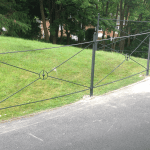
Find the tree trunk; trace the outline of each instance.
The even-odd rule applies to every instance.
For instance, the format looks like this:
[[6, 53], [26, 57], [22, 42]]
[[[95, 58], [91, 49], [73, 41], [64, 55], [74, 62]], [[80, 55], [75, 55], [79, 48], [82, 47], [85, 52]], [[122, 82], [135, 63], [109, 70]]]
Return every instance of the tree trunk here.
[[[105, 49], [105, 41], [102, 41], [102, 47], [104, 51]], [[102, 39], [104, 39], [105, 33], [105, 31], [103, 31], [103, 34]]]
[[[78, 43], [81, 43], [81, 37], [79, 32], [78, 39]], [[79, 30], [81, 30], [81, 22], [79, 22], [78, 25]], [[82, 45], [78, 45], [78, 47], [82, 47]], [[80, 14], [79, 17], [81, 17]]]
[[45, 40], [48, 41], [49, 41], [48, 30], [47, 30], [45, 17], [43, 5], [43, 0], [39, 0], [40, 4], [40, 8], [41, 16], [43, 24], [44, 32], [45, 36]]
[[[85, 31], [85, 26], [82, 22], [82, 30]], [[84, 41], [84, 37], [85, 39], [84, 35], [82, 41]], [[99, 30], [99, 29], [98, 28], [98, 30]], [[97, 30], [97, 32], [98, 32], [98, 31]], [[85, 35], [85, 32], [84, 33]]]
[[52, 43], [55, 44], [57, 43], [58, 33], [59, 28], [59, 24], [57, 24], [56, 25], [55, 20], [59, 19], [59, 15], [61, 10], [61, 5], [56, 4], [55, 1], [57, 0], [48, 0], [48, 6], [50, 17], [50, 28], [51, 28], [55, 29], [55, 34], [54, 32], [52, 36], [52, 30], [50, 30], [50, 41], [54, 42]]
[[57, 38], [55, 34], [53, 37], [53, 44], [56, 44], [57, 42]]
[[[130, 25], [130, 21], [127, 25], [128, 31], [128, 36], [130, 33], [130, 27], [131, 29]], [[130, 46], [130, 37], [128, 38], [127, 47]], [[127, 21], [130, 15], [129, 8], [129, 7], [128, 8], [128, 14]]]
[[[125, 19], [126, 20], [127, 20], [129, 16], [129, 7], [128, 7], [126, 12]], [[126, 32], [127, 33], [126, 29], [127, 31], [127, 24], [128, 26], [127, 21], [126, 21], [125, 21], [125, 26], [123, 30], [124, 32], [124, 36]], [[126, 42], [125, 38], [123, 41], [124, 41], [124, 46], [127, 45]], [[125, 12], [125, 7], [124, 10]]]
[[70, 43], [70, 33], [67, 33], [67, 45], [71, 44]]
[[106, 16], [108, 16], [108, 8], [109, 2], [107, 0], [106, 9]]
[[[112, 43], [111, 48], [114, 49], [114, 39], [112, 41]], [[115, 34], [115, 31], [113, 31], [113, 36], [112, 37], [114, 38]], [[113, 51], [112, 49], [111, 51]]]
[[71, 44], [70, 43], [70, 32], [69, 34], [68, 30], [66, 26], [66, 30], [67, 40], [67, 45]]
[[96, 3], [96, 8], [98, 11], [98, 5]]
[[[59, 14], [61, 10], [61, 5], [59, 5], [54, 2], [54, 8], [55, 8], [54, 12], [55, 12], [54, 16], [54, 20], [60, 19], [59, 18], [60, 15]], [[53, 37], [53, 44], [56, 44], [57, 43], [58, 33], [59, 28], [59, 24], [55, 24], [55, 33]]]
[[60, 43], [62, 43], [63, 32], [62, 25], [61, 23], [61, 38]]
[[[124, 16], [124, 12], [122, 8], [123, 3], [122, 0], [120, 2], [120, 21], [121, 19], [120, 24], [120, 37], [123, 36], [123, 24]], [[124, 41], [123, 40], [121, 41], [120, 42], [119, 44], [120, 50], [122, 53], [124, 49]], [[124, 9], [125, 9], [125, 8], [124, 7]]]
[[[117, 5], [116, 17], [116, 21], [118, 17], [119, 5]], [[115, 49], [115, 44], [116, 46], [115, 40], [113, 40], [112, 49]], [[115, 36], [115, 31], [113, 31], [113, 39]]]
[[[130, 24], [129, 22], [128, 27], [128, 34], [130, 34], [130, 28], [131, 30]], [[128, 42], [127, 46], [130, 46], [130, 37], [128, 38]]]
[[[142, 14], [140, 14], [138, 18], [138, 21], [141, 21], [142, 19]], [[138, 32], [138, 30], [136, 30], [134, 34], [137, 34]], [[137, 37], [133, 37], [133, 40], [137, 39], [135, 38]]]
[[[55, 2], [55, 0], [53, 2], [53, 8], [54, 8], [52, 12], [52, 19], [53, 17], [52, 23], [53, 29], [54, 27], [54, 21], [56, 20], [57, 6]], [[57, 37], [56, 33], [57, 35], [56, 31], [57, 31], [55, 28], [55, 32], [53, 36], [53, 44], [56, 44], [57, 42]]]
[[[49, 3], [47, 3], [48, 7], [50, 16], [49, 24], [50, 22], [50, 29], [53, 21], [52, 10], [53, 10], [52, 5], [53, 2], [50, 0], [46, 1]], [[51, 30], [50, 33], [50, 40], [52, 43], [53, 39], [53, 35], [51, 34]]]
[[55, 33], [53, 37], [53, 44], [57, 44], [58, 33], [59, 27], [60, 26], [56, 27]]

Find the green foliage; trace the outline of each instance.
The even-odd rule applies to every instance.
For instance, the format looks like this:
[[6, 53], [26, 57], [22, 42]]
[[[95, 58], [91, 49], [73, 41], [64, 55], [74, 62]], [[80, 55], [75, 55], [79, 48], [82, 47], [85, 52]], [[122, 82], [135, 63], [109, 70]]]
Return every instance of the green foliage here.
[[[144, 41], [145, 43], [143, 43], [140, 47], [139, 44], [148, 36], [146, 35], [140, 35], [142, 36], [137, 36], [136, 38], [132, 38], [131, 41], [131, 45], [128, 47], [127, 46], [124, 48], [128, 48], [128, 51], [129, 49], [128, 53], [130, 53], [136, 49], [137, 47], [137, 50], [131, 55], [133, 56], [147, 59], [148, 57], [148, 48], [149, 38], [148, 38]], [[137, 37], [139, 39], [136, 39]], [[146, 42], [148, 44], [145, 44]], [[139, 41], [140, 40], [142, 41]]]
[[[93, 39], [93, 33], [89, 33], [85, 32], [85, 26], [91, 25], [96, 26], [97, 22], [97, 14], [100, 13], [100, 18], [116, 19], [116, 14], [120, 15], [120, 0], [105, 0], [100, 1], [96, 0], [44, 0], [44, 11], [46, 18], [50, 19], [50, 17], [55, 17], [49, 28], [51, 35], [55, 35], [59, 25], [62, 24], [65, 30], [67, 30], [71, 34], [76, 35], [80, 38], [79, 42], [84, 40], [84, 37], [88, 41]], [[34, 17], [37, 16], [41, 19], [40, 9], [39, 5], [39, 1], [33, 0], [1, 0], [0, 6], [0, 32], [7, 35], [12, 36], [28, 38], [37, 37], [40, 30], [37, 23], [35, 22]], [[150, 20], [150, 10], [149, 12], [150, 5], [150, 1], [132, 0], [134, 1], [127, 0], [123, 0], [122, 7], [124, 10], [124, 17], [128, 17], [129, 20], [136, 20], [134, 21], [141, 20]], [[138, 23], [130, 22], [132, 23], [127, 22], [127, 23], [123, 29], [126, 33], [124, 35], [137, 33], [142, 32], [150, 28], [150, 23]], [[100, 29], [102, 28], [103, 31], [116, 31], [115, 27], [117, 21], [105, 20], [100, 19], [99, 28]], [[125, 48], [126, 49], [136, 48], [137, 43], [132, 40], [130, 47], [127, 47], [127, 41], [126, 39]], [[7, 32], [2, 32], [1, 29], [3, 27], [7, 28]], [[120, 35], [121, 31], [117, 31]], [[127, 30], [131, 27], [130, 31]], [[58, 5], [52, 5], [56, 3]], [[145, 50], [145, 47], [141, 48]], [[16, 23], [14, 22], [16, 19]], [[117, 10], [118, 7], [118, 12]]]
[[[27, 32], [28, 29], [30, 29], [30, 25], [29, 25], [24, 21], [29, 20], [27, 14], [25, 12], [17, 10], [16, 8], [20, 6], [19, 5], [18, 3], [17, 5], [15, 0], [10, 0], [12, 1], [5, 0], [7, 1], [4, 1], [0, 4], [0, 8], [4, 8], [2, 9], [0, 9], [0, 18], [1, 22], [0, 24], [0, 28], [5, 27], [7, 30], [6, 34], [9, 35], [15, 36], [19, 35], [17, 34], [21, 29], [22, 31], [23, 32]], [[16, 24], [15, 22], [16, 20]]]
[[[59, 0], [57, 1], [52, 1], [57, 4], [58, 4], [58, 8], [60, 5], [61, 7], [59, 15], [59, 18], [56, 18], [53, 23], [53, 24], [50, 25], [50, 30], [52, 34], [53, 35], [54, 35], [56, 30], [58, 26], [58, 25], [62, 24], [64, 25], [65, 23], [64, 29], [68, 31], [69, 31], [70, 34], [76, 35], [79, 37], [80, 41], [83, 41], [85, 36], [85, 26], [88, 26], [89, 24], [94, 25], [96, 25], [97, 19], [97, 14], [98, 10], [96, 9], [95, 8], [98, 1], [94, 0], [87, 0], [83, 1], [79, 0]], [[46, 8], [46, 9], [48, 13], [48, 8]], [[50, 14], [49, 15], [50, 17]]]
[[30, 30], [28, 30], [28, 32], [24, 34], [25, 33], [21, 33], [20, 37], [26, 38], [29, 39], [36, 39], [40, 38], [41, 34], [40, 36], [41, 30], [40, 26], [39, 28], [39, 23], [36, 22], [36, 19], [33, 19], [30, 24], [31, 26]]
[[[137, 21], [150, 21], [150, 10], [149, 12], [150, 5], [150, 1], [132, 0], [133, 1], [127, 0], [122, 0], [122, 12], [124, 12], [124, 19], [132, 20]], [[137, 22], [126, 22], [125, 26], [123, 26], [122, 34], [121, 35], [121, 31], [118, 31], [115, 29], [116, 23], [116, 21], [108, 20], [100, 20], [100, 26], [103, 30], [104, 31], [108, 30], [109, 32], [113, 30], [113, 31], [117, 31], [119, 34], [120, 37], [120, 35], [124, 36], [129, 34], [131, 35], [139, 33], [148, 32], [149, 32], [150, 24], [150, 23], [141, 22], [143, 23]], [[100, 1], [98, 5], [101, 18], [114, 19], [116, 19], [116, 13], [119, 17], [121, 13], [120, 6], [120, 0], [114, 0], [110, 1], [106, 0], [107, 1]], [[121, 44], [124, 45], [124, 50], [129, 50], [128, 53], [130, 53], [138, 47], [136, 51], [141, 51], [144, 53], [135, 52], [131, 55], [138, 57], [145, 58], [147, 58], [147, 53], [148, 45], [144, 44], [147, 43], [148, 43], [148, 39], [139, 47], [138, 48], [139, 45], [144, 39], [147, 36], [145, 35], [141, 36], [137, 36], [136, 38], [140, 39], [139, 40], [132, 38], [134, 39], [131, 38], [129, 43], [128, 43], [128, 39], [125, 40], [125, 43]], [[118, 41], [115, 46], [116, 50], [120, 50], [120, 43]], [[105, 42], [105, 44], [109, 44], [109, 41]]]
[[85, 33], [85, 40], [88, 41], [93, 41], [93, 35], [95, 31], [95, 29], [94, 28], [90, 28], [86, 30]]
[[39, 33], [40, 29], [38, 26], [39, 26], [38, 22], [37, 24], [34, 18], [34, 15], [30, 14], [31, 10], [30, 12], [29, 8], [32, 9], [32, 7], [27, 8], [30, 3], [30, 1], [26, 0], [21, 0], [23, 1], [17, 0], [2, 0], [2, 3], [0, 3], [0, 30], [3, 26], [4, 27], [7, 29], [7, 32], [3, 32], [1, 33], [8, 36], [21, 37], [26, 38], [37, 37]]

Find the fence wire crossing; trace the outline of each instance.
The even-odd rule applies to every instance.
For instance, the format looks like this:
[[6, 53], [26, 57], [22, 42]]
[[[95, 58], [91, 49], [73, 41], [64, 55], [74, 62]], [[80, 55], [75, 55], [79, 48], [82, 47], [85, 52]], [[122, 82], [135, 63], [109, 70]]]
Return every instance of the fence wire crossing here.
[[51, 72], [55, 69], [59, 67], [68, 61], [73, 58], [80, 53], [85, 49], [90, 46], [93, 42], [90, 43], [90, 44], [75, 54], [68, 59], [63, 62], [53, 69], [51, 71], [47, 72], [44, 70], [39, 73], [38, 73], [24, 69], [20, 67], [16, 66], [3, 62], [0, 63], [2, 63], [6, 65], [7, 65], [23, 70], [36, 74], [40, 75], [39, 76], [39, 78], [35, 80], [19, 90], [9, 96], [1, 101], [0, 102], [1, 103], [7, 100], [8, 99], [21, 91], [32, 84], [40, 79], [44, 80], [48, 78], [48, 77], [51, 78], [59, 80], [66, 82], [67, 82], [80, 86], [88, 88], [88, 89], [83, 90], [79, 91], [78, 91], [64, 95], [59, 96], [47, 99], [37, 101], [33, 102], [26, 103], [18, 105], [8, 107], [2, 108], [0, 108], [0, 110], [2, 109], [14, 107], [28, 104], [39, 102], [48, 100], [57, 98], [62, 97], [73, 94], [85, 91], [90, 89], [91, 88], [84, 85], [78, 84], [80, 83], [75, 83], [70, 81], [58, 78], [51, 76], [48, 74]]
[[[112, 48], [109, 48], [108, 46], [115, 44], [118, 42], [119, 42], [128, 38], [129, 37], [126, 37], [119, 40], [115, 41], [114, 42], [115, 38], [112, 38], [112, 40], [113, 42], [109, 44], [104, 45], [102, 44], [104, 46], [101, 47], [99, 47], [99, 49], [104, 47], [105, 46], [108, 47], [109, 49], [110, 50], [120, 53], [121, 50], [116, 50]], [[137, 48], [139, 48], [143, 42], [145, 44], [148, 45], [148, 44], [144, 42], [147, 38], [149, 35], [143, 40], [143, 41], [137, 38], [134, 38], [142, 42], [140, 44]], [[141, 34], [147, 31], [147, 30], [141, 33], [138, 34]], [[122, 50], [125, 51], [130, 51], [128, 50]], [[127, 33], [121, 30], [123, 32], [127, 34]], [[138, 52], [136, 50], [136, 49], [134, 51]], [[141, 52], [143, 52], [142, 50]], [[128, 33], [128, 35], [129, 35], [129, 34]], [[131, 54], [130, 53], [130, 55], [131, 55]]]
[[[95, 84], [94, 83], [95, 58], [97, 47], [98, 42], [107, 41], [105, 40], [110, 40], [112, 39], [107, 39], [97, 40], [98, 38], [99, 22], [99, 18], [102, 20], [107, 20], [99, 17], [101, 16], [98, 13], [98, 19], [97, 24], [96, 31], [93, 36], [93, 41], [69, 45], [55, 47], [38, 49], [30, 50], [4, 52], [0, 53], [1, 54], [5, 54], [16, 53], [33, 51], [46, 50], [57, 48], [72, 46], [75, 46], [84, 44], [88, 44], [87, 46], [69, 58], [61, 63], [57, 66], [51, 70], [47, 72], [44, 70], [43, 70], [39, 73], [26, 69], [13, 65], [10, 64], [6, 62], [0, 61], [0, 63], [22, 70], [38, 75], [38, 78], [33, 81], [17, 91], [6, 98], [0, 101], [0, 103], [1, 103], [7, 100], [11, 97], [28, 87], [37, 81], [41, 79], [42, 80], [46, 80], [47, 78], [51, 78], [56, 80], [60, 80], [61, 81], [66, 82], [79, 86], [86, 88], [86, 89], [81, 90], [66, 94], [58, 96], [45, 99], [32, 102], [25, 103], [11, 106], [0, 108], [0, 110], [15, 107], [30, 104], [34, 103], [41, 102], [49, 100], [67, 96], [85, 91], [90, 90], [90, 96], [93, 96], [93, 89], [96, 88], [110, 84], [126, 79], [144, 72], [146, 71], [148, 76], [149, 74], [149, 68], [150, 50], [150, 32], [148, 32], [144, 33], [144, 32], [132, 35], [129, 35], [127, 32], [128, 36], [116, 37], [114, 38], [112, 43], [105, 45], [102, 44], [102, 45], [108, 47], [109, 51], [110, 50], [120, 53], [120, 50], [116, 50], [107, 46], [109, 46], [115, 43], [115, 42], [119, 42], [125, 39], [130, 37], [134, 37], [140, 35], [147, 35], [145, 39], [142, 42], [140, 39], [141, 43], [131, 52], [131, 54], [121, 54], [125, 56], [125, 59], [109, 73], [103, 78]], [[70, 60], [87, 48], [93, 44], [92, 60], [91, 67], [91, 82], [90, 86], [83, 85], [79, 83], [77, 83], [67, 80], [55, 77], [50, 75], [50, 73]], [[129, 60], [129, 59], [136, 63], [145, 69], [145, 70], [142, 71], [124, 78], [120, 79], [107, 83], [99, 85], [99, 84], [111, 74], [124, 63], [124, 62]], [[149, 36], [149, 46], [148, 57], [147, 68], [143, 66], [143, 65], [136, 61], [132, 58], [131, 57], [132, 54], [137, 51], [137, 50], [143, 43], [148, 44], [144, 42]], [[119, 39], [119, 40], [114, 42], [114, 39]]]
[[[116, 30], [120, 32], [120, 31], [130, 36], [130, 34], [126, 32], [125, 31], [120, 29], [116, 29]], [[111, 24], [107, 22], [107, 24], [109, 24], [109, 26], [113, 27], [115, 29], [115, 26], [111, 25]], [[141, 34], [145, 32], [150, 31], [150, 29], [147, 30], [143, 32], [138, 33]], [[136, 37], [134, 38], [141, 42], [143, 40], [141, 40]], [[147, 46], [148, 44], [144, 42]], [[125, 38], [121, 40], [127, 39]], [[103, 22], [103, 19], [102, 20]], [[104, 18], [104, 20], [105, 20], [105, 19]], [[121, 20], [120, 19], [120, 21], [121, 21]], [[113, 43], [112, 42], [112, 44], [113, 44]]]

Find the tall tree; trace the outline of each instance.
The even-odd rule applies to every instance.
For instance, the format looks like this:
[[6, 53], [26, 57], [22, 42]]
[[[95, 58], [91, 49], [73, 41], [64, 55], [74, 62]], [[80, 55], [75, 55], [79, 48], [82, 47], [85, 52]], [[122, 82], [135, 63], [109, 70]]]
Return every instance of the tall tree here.
[[59, 20], [60, 18], [61, 10], [61, 6], [60, 2], [58, 5], [57, 0], [47, 0], [48, 9], [49, 13], [50, 23], [50, 40], [54, 43], [52, 44], [56, 44], [57, 43], [57, 39], [58, 35], [59, 24], [61, 24]]
[[48, 41], [49, 41], [48, 30], [47, 30], [45, 17], [43, 4], [43, 0], [39, 0], [40, 8], [41, 16], [43, 24], [44, 32], [45, 36], [45, 40]]
[[[124, 21], [123, 23], [124, 17], [124, 13], [126, 6], [126, 0], [125, 1], [125, 3], [123, 3], [123, 0], [120, 0], [120, 36], [123, 36], [124, 35], [123, 30], [123, 25]], [[119, 44], [121, 52], [123, 52], [124, 48], [124, 42], [122, 39], [120, 42], [120, 46]], [[123, 7], [124, 4], [124, 9]]]

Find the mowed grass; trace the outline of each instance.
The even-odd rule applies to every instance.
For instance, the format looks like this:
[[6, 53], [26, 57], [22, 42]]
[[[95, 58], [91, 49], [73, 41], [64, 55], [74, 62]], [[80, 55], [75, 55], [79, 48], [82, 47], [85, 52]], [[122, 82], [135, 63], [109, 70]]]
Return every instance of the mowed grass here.
[[[0, 121], [33, 113], [52, 108], [58, 107], [75, 102], [79, 100], [85, 95], [89, 95], [90, 93], [89, 86], [90, 88], [91, 70], [92, 52], [90, 49], [86, 49], [68, 61], [52, 71], [51, 70], [56, 67], [69, 58], [75, 54], [82, 50], [82, 48], [70, 47], [65, 47], [59, 48], [60, 45], [57, 45], [41, 42], [10, 37], [6, 37], [0, 36], [0, 53], [18, 51], [38, 49], [42, 48], [59, 47], [57, 48], [36, 51], [22, 52], [18, 53], [0, 54], [0, 101], [4, 101], [0, 104], [0, 108], [1, 108], [33, 102], [46, 99], [45, 101], [0, 110]], [[94, 85], [106, 76], [125, 59], [124, 55], [113, 52], [96, 51], [95, 72]], [[105, 79], [101, 83], [97, 84], [97, 86], [117, 80], [137, 73], [146, 69], [142, 67], [133, 61], [131, 60], [125, 62]], [[147, 72], [142, 73], [127, 79], [117, 82], [96, 88], [94, 88], [94, 95], [100, 95], [108, 92], [136, 82], [143, 79], [146, 73]], [[66, 82], [56, 79], [49, 77], [45, 80], [39, 79], [39, 73], [44, 71], [51, 72], [47, 75], [57, 78], [70, 81], [84, 86], [81, 86]], [[147, 60], [138, 58], [131, 57], [137, 61], [141, 64], [146, 67], [147, 63]], [[85, 89], [89, 89], [86, 91], [63, 97], [60, 96], [79, 91]], [[23, 69], [15, 68], [17, 67], [23, 68]], [[33, 83], [29, 86], [26, 86], [31, 83]], [[10, 66], [11, 65], [17, 66], [16, 67]], [[11, 64], [7, 65], [3, 63]], [[26, 71], [22, 69], [30, 70]], [[54, 97], [60, 97], [52, 99]], [[23, 89], [20, 91], [18, 90]]]

